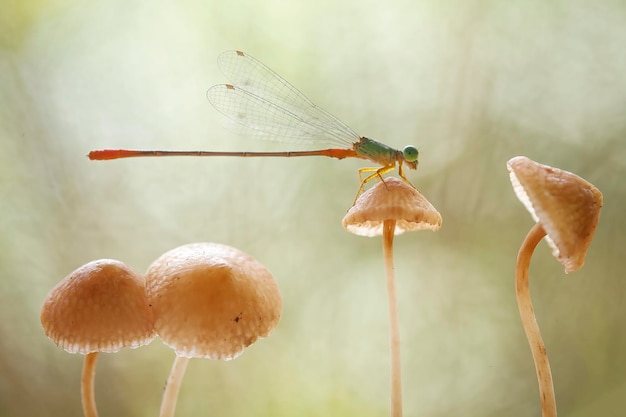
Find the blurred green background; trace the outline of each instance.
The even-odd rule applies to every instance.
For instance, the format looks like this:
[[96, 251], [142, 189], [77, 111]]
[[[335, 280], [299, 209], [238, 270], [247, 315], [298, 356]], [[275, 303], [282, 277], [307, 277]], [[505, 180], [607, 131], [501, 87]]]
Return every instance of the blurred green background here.
[[[284, 296], [283, 320], [274, 334], [231, 362], [191, 361], [181, 392], [176, 416], [385, 416], [389, 414], [386, 298], [380, 238], [361, 238], [345, 232], [340, 223], [353, 198], [362, 161], [321, 159], [145, 159], [91, 162], [85, 157], [89, 150], [109, 147], [222, 150], [307, 149], [289, 144], [257, 141], [232, 134], [204, 96], [209, 86], [226, 81], [215, 64], [221, 51], [239, 48], [260, 59], [358, 132], [399, 148], [412, 143], [421, 149], [420, 169], [407, 175], [444, 216], [441, 231], [404, 234], [396, 240], [396, 264], [401, 318], [405, 415], [410, 416], [538, 416], [539, 404], [533, 362], [520, 323], [514, 296], [513, 275], [516, 253], [533, 220], [513, 194], [504, 163], [517, 154], [579, 174], [605, 193], [599, 227], [582, 270], [567, 276], [542, 242], [531, 264], [532, 298], [550, 357], [560, 416], [621, 416], [626, 406], [626, 317], [625, 313], [626, 221], [626, 4], [622, 1], [356, 1], [283, 2], [279, 1], [32, 1], [0, 0], [0, 416], [81, 416], [79, 386], [82, 357], [68, 354], [44, 337], [38, 311], [48, 291], [69, 272], [95, 258], [117, 258], [142, 271], [163, 252], [190, 241], [214, 241], [236, 246], [257, 258], [274, 273]], [[96, 396], [101, 416], [155, 416], [174, 354], [157, 339], [149, 346], [100, 357], [96, 381]]]

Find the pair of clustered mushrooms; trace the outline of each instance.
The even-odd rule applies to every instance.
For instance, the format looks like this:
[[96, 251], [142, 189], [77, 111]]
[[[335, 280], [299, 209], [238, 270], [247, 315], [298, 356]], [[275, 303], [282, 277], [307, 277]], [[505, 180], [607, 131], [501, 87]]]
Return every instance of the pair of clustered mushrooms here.
[[[94, 260], [72, 272], [50, 292], [42, 307], [41, 320], [46, 335], [67, 352], [86, 354], [81, 382], [83, 409], [86, 417], [97, 417], [94, 395], [95, 364], [99, 352], [115, 352], [125, 347], [135, 348], [148, 344], [157, 335], [176, 352], [176, 356], [163, 396], [160, 417], [173, 417], [179, 388], [190, 357], [233, 360], [259, 338], [268, 336], [280, 321], [282, 300], [276, 281], [263, 265], [238, 249], [217, 243], [193, 243], [176, 248], [164, 254], [151, 264], [144, 276], [116, 260]], [[536, 223], [526, 237], [518, 254], [515, 277], [519, 311], [535, 363], [544, 417], [556, 417], [553, 383], [547, 356], [530, 300], [528, 273], [531, 255], [539, 241], [544, 237], [567, 274], [582, 267], [587, 249], [594, 234], [602, 204], [602, 194], [592, 185], [574, 174], [537, 163], [525, 157], [515, 157], [507, 163], [515, 193], [530, 212]], [[391, 395], [391, 416], [402, 416], [399, 325], [392, 252], [394, 235], [413, 230], [438, 230], [442, 221], [440, 214], [413, 186], [397, 178], [389, 178], [378, 183], [360, 196], [343, 219], [343, 225], [349, 232], [365, 236], [382, 235], [386, 275], [390, 325]]]

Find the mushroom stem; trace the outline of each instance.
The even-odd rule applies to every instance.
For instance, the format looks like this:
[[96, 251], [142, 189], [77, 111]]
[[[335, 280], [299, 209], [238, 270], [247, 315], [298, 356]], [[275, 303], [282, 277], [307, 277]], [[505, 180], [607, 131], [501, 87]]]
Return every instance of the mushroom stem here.
[[173, 417], [175, 411], [178, 395], [181, 385], [189, 360], [187, 357], [176, 356], [169, 376], [163, 396], [160, 412], [160, 417]]
[[81, 388], [83, 412], [85, 417], [98, 417], [98, 414], [96, 406], [94, 390], [94, 385], [95, 369], [99, 352], [91, 352], [85, 356], [82, 373], [81, 382]]
[[400, 340], [399, 319], [393, 259], [393, 243], [396, 220], [385, 220], [383, 226], [383, 252], [386, 274], [387, 291], [389, 315], [390, 364], [391, 398], [391, 417], [402, 417], [402, 394], [401, 371], [400, 344]]
[[516, 286], [516, 295], [522, 324], [526, 334], [534, 360], [542, 406], [542, 417], [556, 417], [557, 413], [552, 376], [547, 354], [536, 319], [531, 301], [528, 273], [531, 258], [536, 246], [546, 234], [540, 223], [536, 223], [534, 227], [530, 230], [520, 248], [517, 259], [515, 276]]

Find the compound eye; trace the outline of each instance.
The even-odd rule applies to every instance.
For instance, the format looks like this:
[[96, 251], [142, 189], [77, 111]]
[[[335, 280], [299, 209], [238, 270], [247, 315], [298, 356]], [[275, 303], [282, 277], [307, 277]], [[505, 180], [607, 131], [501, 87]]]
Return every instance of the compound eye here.
[[403, 153], [404, 159], [408, 162], [412, 162], [417, 161], [419, 154], [419, 153], [416, 147], [412, 146], [407, 146], [403, 149]]

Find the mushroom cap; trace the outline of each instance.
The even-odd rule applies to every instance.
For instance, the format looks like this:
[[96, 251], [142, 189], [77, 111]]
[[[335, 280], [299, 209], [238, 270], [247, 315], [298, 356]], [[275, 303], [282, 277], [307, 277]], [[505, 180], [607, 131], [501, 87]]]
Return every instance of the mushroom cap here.
[[228, 360], [236, 357], [259, 338], [268, 336], [279, 322], [282, 308], [282, 299], [276, 282], [271, 274], [264, 266], [247, 254], [233, 247], [214, 243], [194, 243], [178, 247], [164, 254], [152, 263], [146, 274], [148, 299], [154, 314], [156, 331], [165, 343], [174, 349], [178, 356]]
[[603, 201], [602, 193], [593, 185], [573, 173], [541, 164], [522, 156], [511, 158], [507, 163], [513, 188], [518, 198], [528, 210], [535, 221], [540, 223], [547, 233], [546, 240], [556, 258], [564, 266], [566, 274], [579, 269], [583, 266], [587, 250], [594, 235]]
[[377, 236], [383, 234], [383, 225], [386, 220], [396, 220], [395, 233], [397, 235], [408, 231], [429, 230], [436, 231], [441, 227], [442, 221], [441, 215], [423, 195], [405, 181], [394, 177], [389, 177], [360, 195], [357, 200], [344, 217], [342, 223], [345, 229], [352, 233], [363, 236]]
[[135, 348], [149, 343], [155, 336], [152, 314], [147, 302], [144, 277], [117, 260], [103, 259], [90, 262], [72, 272], [50, 291], [43, 304], [40, 317], [45, 334], [59, 346], [71, 353], [87, 354], [93, 352], [116, 352], [125, 347]]

